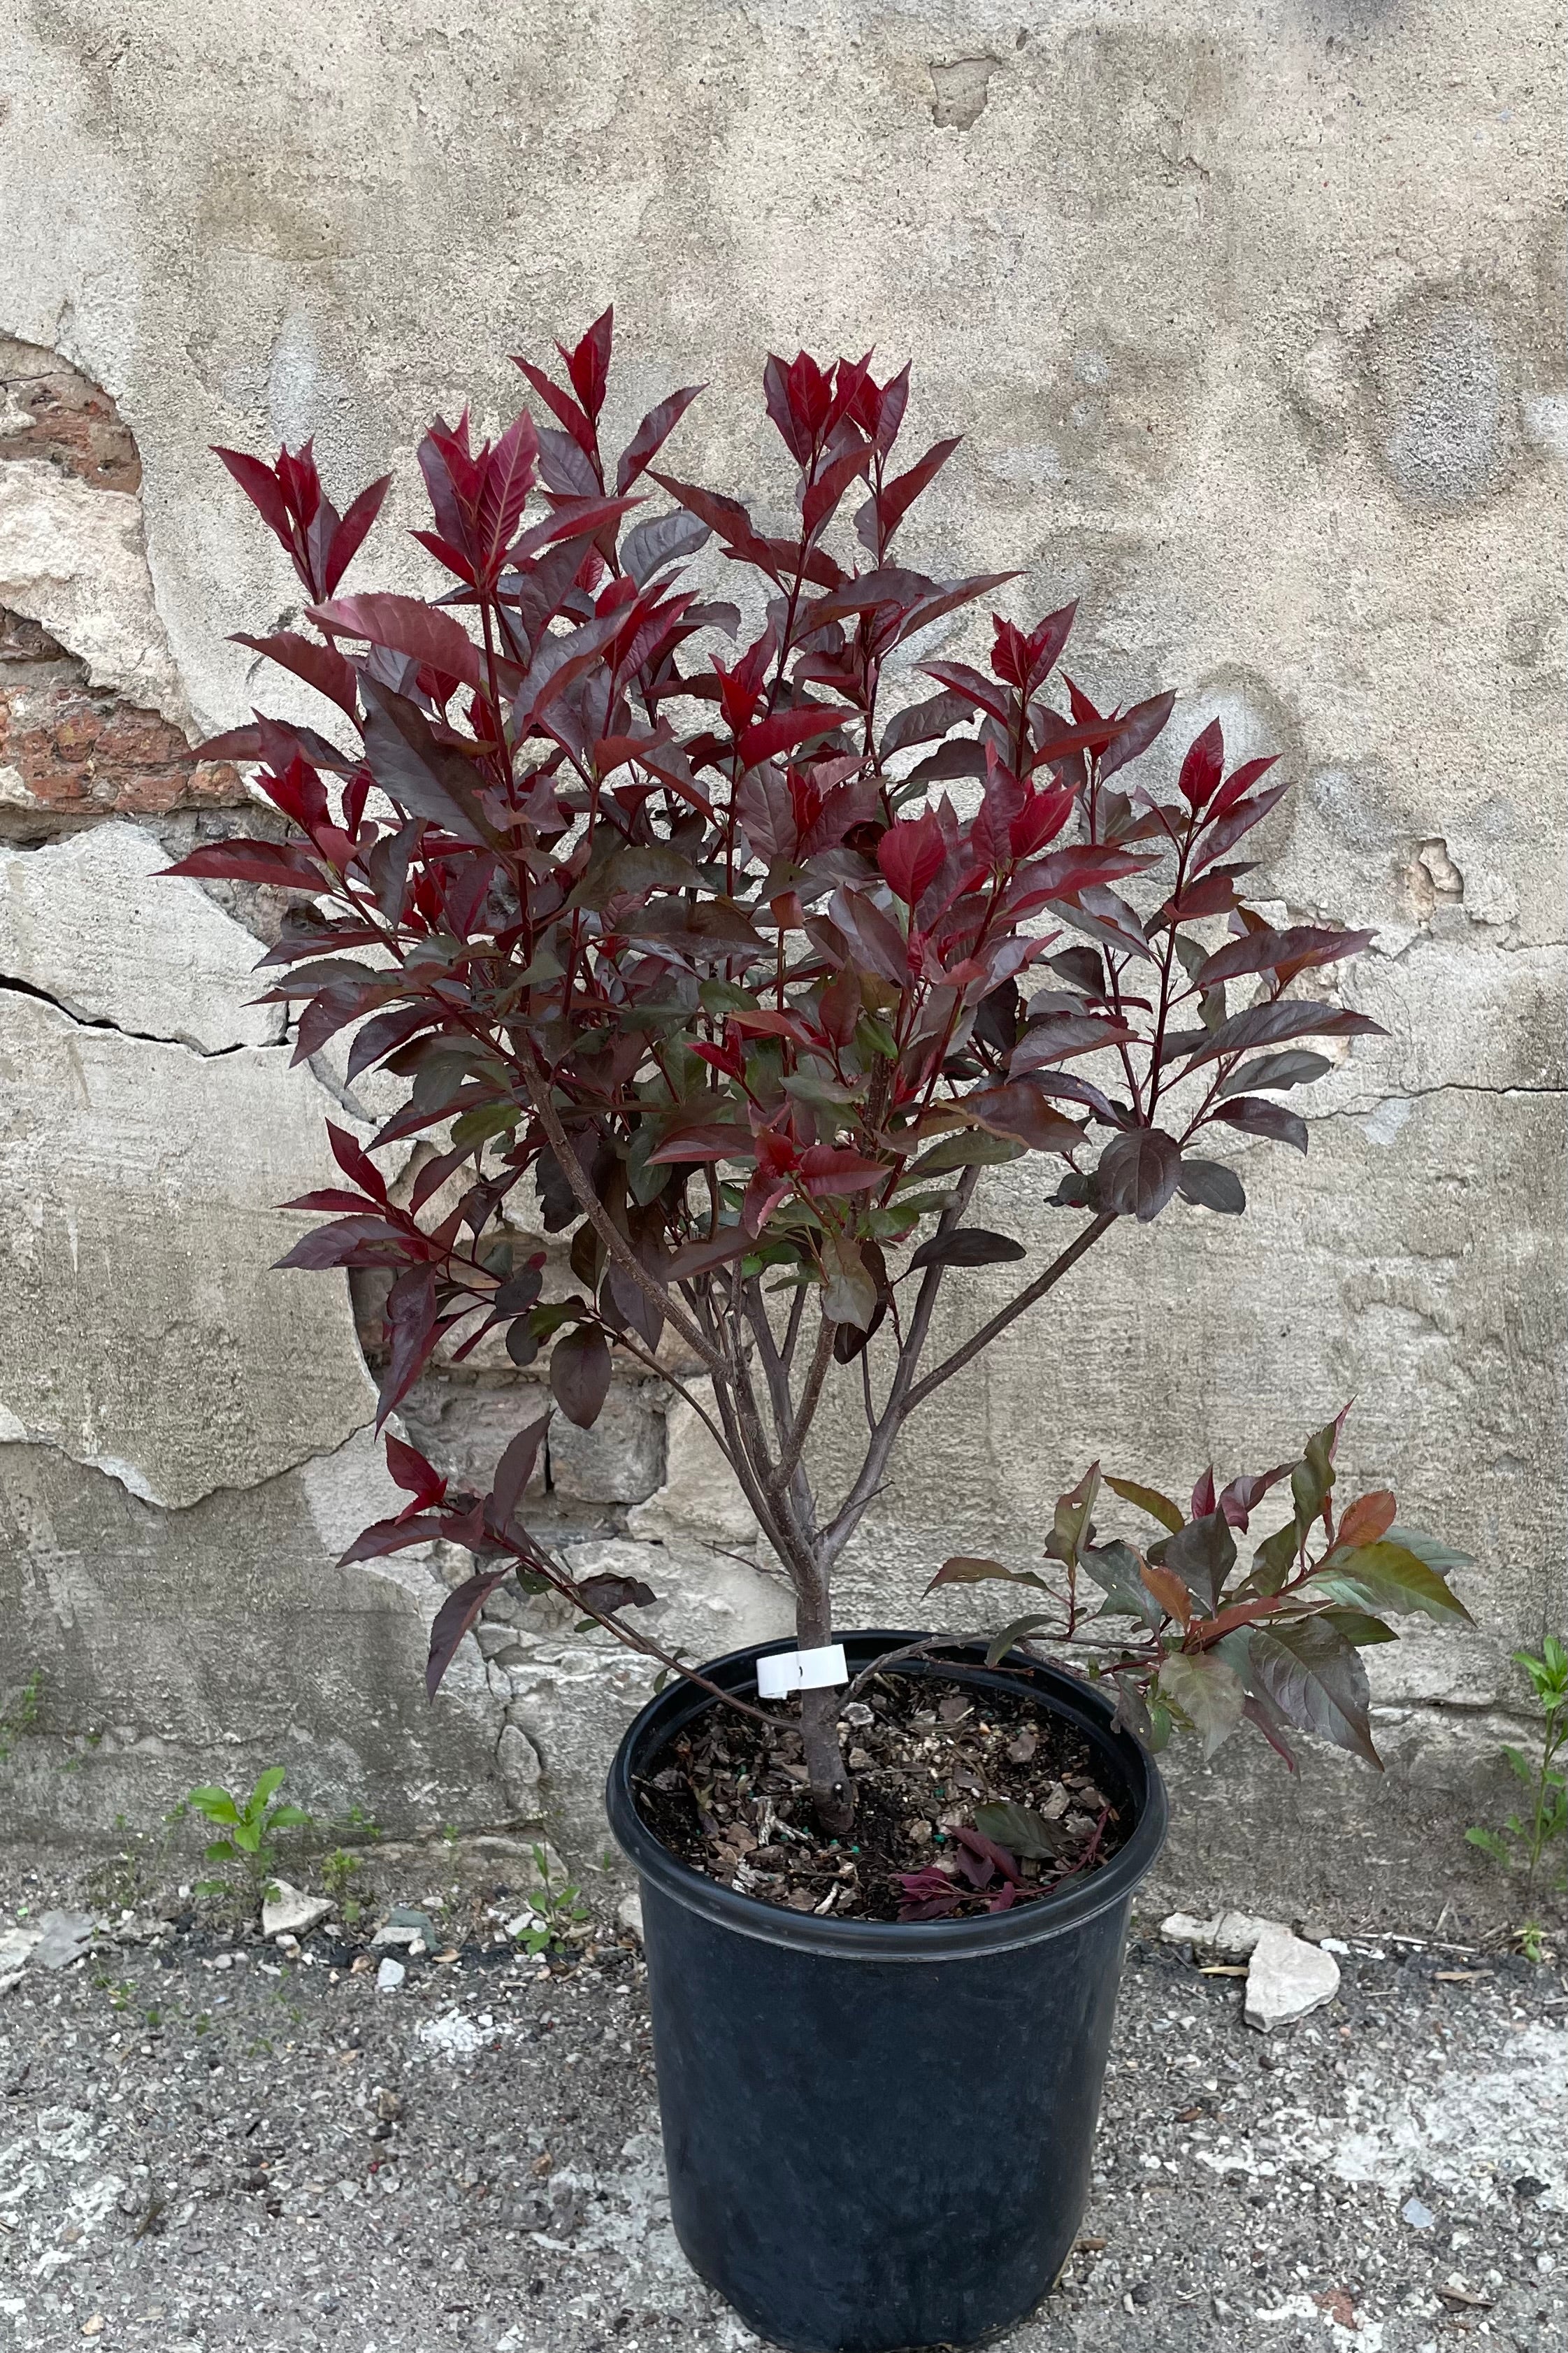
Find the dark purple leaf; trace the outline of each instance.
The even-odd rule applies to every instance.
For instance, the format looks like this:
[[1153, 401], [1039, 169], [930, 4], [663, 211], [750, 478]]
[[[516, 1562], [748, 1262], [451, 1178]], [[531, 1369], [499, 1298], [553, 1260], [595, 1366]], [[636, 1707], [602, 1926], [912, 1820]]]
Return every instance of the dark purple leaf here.
[[1235, 1052], [1304, 1036], [1351, 1037], [1386, 1034], [1382, 1025], [1359, 1013], [1320, 1002], [1282, 999], [1248, 1008], [1228, 1019], [1209, 1035], [1206, 1044], [1191, 1057], [1189, 1070]]
[[605, 1573], [589, 1577], [579, 1584], [577, 1589], [584, 1604], [592, 1609], [609, 1616], [626, 1607], [647, 1608], [655, 1605], [658, 1596], [642, 1580], [616, 1574]]
[[1244, 1132], [1288, 1143], [1304, 1154], [1309, 1148], [1309, 1137], [1305, 1120], [1284, 1106], [1258, 1097], [1242, 1097], [1220, 1105], [1215, 1116]]
[[1236, 1546], [1224, 1510], [1215, 1508], [1189, 1523], [1182, 1530], [1152, 1547], [1149, 1557], [1174, 1572], [1210, 1617], [1217, 1612], [1223, 1587], [1237, 1560]]
[[492, 1483], [491, 1498], [494, 1524], [498, 1529], [504, 1530], [511, 1520], [532, 1472], [550, 1419], [548, 1412], [531, 1422], [510, 1441], [500, 1459]]
[[1175, 1192], [1183, 1171], [1180, 1150], [1173, 1139], [1158, 1128], [1138, 1128], [1115, 1135], [1103, 1149], [1097, 1171], [1100, 1206], [1115, 1216], [1135, 1215], [1140, 1221], [1148, 1222], [1157, 1216]]
[[432, 1624], [426, 1675], [426, 1695], [432, 1701], [461, 1641], [477, 1620], [488, 1598], [510, 1574], [510, 1566], [499, 1571], [473, 1575], [450, 1592], [437, 1611]]
[[584, 1429], [592, 1427], [606, 1401], [611, 1377], [611, 1353], [602, 1333], [593, 1325], [579, 1324], [555, 1342], [550, 1360], [550, 1385], [555, 1399], [569, 1420]]
[[1193, 1206], [1201, 1206], [1222, 1214], [1241, 1214], [1246, 1208], [1246, 1192], [1234, 1169], [1220, 1161], [1188, 1157], [1182, 1160], [1178, 1187], [1183, 1198]]
[[986, 1229], [959, 1228], [921, 1243], [910, 1256], [910, 1269], [933, 1265], [972, 1267], [1021, 1260], [1026, 1256], [1026, 1247], [1015, 1240]]
[[1253, 1677], [1289, 1724], [1321, 1736], [1381, 1767], [1370, 1729], [1370, 1694], [1365, 1668], [1354, 1645], [1320, 1616], [1252, 1628], [1247, 1642]]

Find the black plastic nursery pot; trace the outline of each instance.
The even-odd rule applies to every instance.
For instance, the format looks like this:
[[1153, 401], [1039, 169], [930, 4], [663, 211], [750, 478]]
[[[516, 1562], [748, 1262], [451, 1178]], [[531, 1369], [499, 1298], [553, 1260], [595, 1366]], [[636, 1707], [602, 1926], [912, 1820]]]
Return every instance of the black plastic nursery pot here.
[[[715, 1703], [690, 1683], [672, 1683], [629, 1726], [612, 1767], [606, 1799], [616, 1841], [639, 1873], [664, 2147], [674, 2227], [689, 2262], [763, 2338], [797, 2353], [871, 2353], [977, 2343], [1022, 2318], [1053, 2286], [1075, 2242], [1086, 2200], [1096, 2122], [1131, 1896], [1164, 1841], [1167, 1803], [1156, 1767], [1098, 1691], [1066, 1672], [1011, 1655], [1006, 1674], [985, 1669], [979, 1651], [897, 1670], [1037, 1698], [1088, 1738], [1099, 1774], [1132, 1806], [1132, 1832], [1108, 1863], [1053, 1896], [992, 1915], [910, 1925], [797, 1915], [730, 1888], [677, 1859], [639, 1816], [633, 1793], [668, 1743]], [[722, 1689], [754, 1694], [756, 1660], [784, 1642], [732, 1652], [702, 1671]], [[842, 1637], [852, 1672], [917, 1636], [873, 1630]]]

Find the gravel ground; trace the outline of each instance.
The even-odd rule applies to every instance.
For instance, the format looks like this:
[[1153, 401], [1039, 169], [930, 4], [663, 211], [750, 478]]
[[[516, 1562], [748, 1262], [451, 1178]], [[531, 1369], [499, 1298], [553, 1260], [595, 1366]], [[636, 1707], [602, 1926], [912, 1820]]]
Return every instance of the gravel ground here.
[[[440, 1920], [458, 1958], [410, 1964], [400, 1987], [378, 1991], [372, 1964], [318, 1936], [295, 1961], [249, 1937], [231, 1938], [140, 1921], [58, 1973], [30, 1966], [0, 2002], [0, 2348], [331, 2348], [331, 2353], [728, 2353], [758, 2341], [687, 2271], [667, 2222], [641, 1962], [634, 1940], [605, 1931], [549, 1968], [492, 1941], [517, 1898], [458, 1900]], [[1239, 1977], [1202, 1973], [1190, 1955], [1140, 1938], [1130, 1952], [1089, 2211], [1069, 2274], [1038, 2314], [1005, 2341], [1009, 2353], [1220, 2353], [1307, 2347], [1323, 2353], [1442, 2353], [1466, 2335], [1535, 2353], [1568, 2348], [1568, 1979], [1556, 1968], [1386, 1940], [1342, 1956], [1342, 1990], [1331, 2009], [1267, 2039], [1243, 2025]], [[0, 1929], [62, 1900], [60, 1891], [13, 1881]]]

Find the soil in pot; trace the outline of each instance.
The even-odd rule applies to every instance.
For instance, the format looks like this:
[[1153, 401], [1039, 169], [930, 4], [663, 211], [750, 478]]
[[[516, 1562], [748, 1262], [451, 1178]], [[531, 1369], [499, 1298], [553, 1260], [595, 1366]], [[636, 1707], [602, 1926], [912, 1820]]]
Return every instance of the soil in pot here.
[[1103, 1867], [1132, 1833], [1130, 1799], [1077, 1729], [1030, 1697], [980, 1690], [926, 1667], [879, 1672], [841, 1712], [840, 1729], [857, 1787], [857, 1824], [848, 1839], [825, 1839], [816, 1827], [795, 1713], [790, 1702], [762, 1703], [768, 1725], [715, 1705], [658, 1754], [635, 1785], [638, 1812], [664, 1845], [689, 1865], [762, 1901], [795, 1911], [879, 1921], [961, 1918], [1031, 1903]]

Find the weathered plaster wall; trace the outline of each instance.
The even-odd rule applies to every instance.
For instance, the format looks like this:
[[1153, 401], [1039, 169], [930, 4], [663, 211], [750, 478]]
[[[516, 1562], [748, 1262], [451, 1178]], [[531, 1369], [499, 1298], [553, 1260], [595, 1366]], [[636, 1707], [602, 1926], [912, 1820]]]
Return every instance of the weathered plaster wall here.
[[[681, 466], [775, 495], [752, 388], [764, 351], [796, 343], [913, 356], [922, 423], [968, 435], [909, 556], [940, 568], [1022, 565], [1017, 610], [1083, 598], [1077, 667], [1092, 691], [1183, 684], [1239, 747], [1281, 749], [1300, 788], [1263, 846], [1270, 894], [1379, 931], [1347, 987], [1392, 1032], [1317, 1091], [1311, 1157], [1247, 1149], [1251, 1215], [1237, 1225], [1179, 1209], [1086, 1265], [1054, 1317], [1020, 1326], [911, 1440], [848, 1565], [845, 1619], [909, 1620], [929, 1568], [952, 1548], [1034, 1552], [1048, 1499], [1095, 1454], [1165, 1480], [1270, 1459], [1353, 1392], [1350, 1466], [1476, 1551], [1479, 1637], [1376, 1658], [1393, 1788], [1325, 1765], [1300, 1788], [1240, 1755], [1189, 1789], [1186, 1885], [1315, 1898], [1338, 1878], [1391, 1911], [1437, 1899], [1510, 1690], [1507, 1648], [1568, 1617], [1563, 1523], [1564, 866], [1560, 26], [1545, 0], [1071, 1], [1048, 11], [973, 1], [458, 6], [17, 0], [0, 49], [0, 1178], [5, 1202], [0, 1372], [0, 1691], [44, 1671], [43, 1725], [4, 1770], [14, 1825], [84, 1833], [280, 1757], [321, 1805], [360, 1801], [397, 1829], [542, 1819], [589, 1838], [595, 1778], [638, 1677], [535, 1612], [499, 1613], [428, 1713], [415, 1672], [446, 1564], [407, 1556], [392, 1576], [331, 1566], [383, 1493], [352, 1303], [327, 1280], [268, 1272], [290, 1228], [271, 1205], [321, 1177], [323, 1112], [370, 1124], [329, 1056], [300, 1070], [247, 984], [263, 898], [153, 881], [166, 850], [235, 822], [244, 782], [186, 744], [247, 708], [250, 659], [224, 639], [280, 616], [294, 594], [205, 448], [315, 436], [329, 478], [346, 488], [408, 458], [426, 415], [471, 396], [486, 422], [517, 403], [508, 358], [617, 302], [624, 409], [698, 375], [714, 387], [681, 431]], [[783, 1625], [783, 1597], [695, 1426], [628, 1381], [602, 1432], [561, 1433], [537, 1506], [564, 1535], [649, 1574], [683, 1639], [713, 1651]], [[518, 1405], [505, 1361], [426, 1382], [408, 1418], [433, 1451], [487, 1469]], [[1042, 1250], [1057, 1217], [1005, 1178], [989, 1207]], [[948, 1338], [1002, 1295], [982, 1272], [951, 1292]], [[857, 1400], [847, 1388], [818, 1465], [830, 1477]], [[379, 575], [418, 575], [384, 525]], [[1314, 1860], [1315, 1830], [1356, 1841]]]

